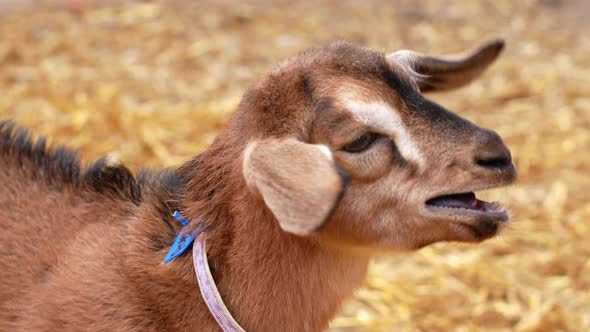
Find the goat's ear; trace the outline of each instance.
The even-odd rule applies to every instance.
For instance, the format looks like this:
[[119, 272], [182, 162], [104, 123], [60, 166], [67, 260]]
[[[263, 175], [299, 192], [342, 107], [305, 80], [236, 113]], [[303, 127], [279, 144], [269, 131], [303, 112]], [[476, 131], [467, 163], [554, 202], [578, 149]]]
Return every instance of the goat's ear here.
[[326, 146], [303, 143], [294, 139], [270, 139], [258, 142], [250, 143], [244, 153], [243, 158], [243, 168], [244, 176], [249, 187], [260, 194], [284, 231], [303, 236], [310, 235], [322, 225], [336, 206], [345, 189], [345, 178], [340, 173], [335, 165], [331, 151]]
[[470, 82], [482, 73], [498, 56], [504, 47], [504, 41], [499, 39], [487, 43], [465, 54], [452, 56], [438, 57], [431, 57], [412, 51], [406, 50], [398, 51], [388, 56], [389, 61], [395, 61], [404, 66], [413, 77], [422, 92], [449, 90], [460, 87]]

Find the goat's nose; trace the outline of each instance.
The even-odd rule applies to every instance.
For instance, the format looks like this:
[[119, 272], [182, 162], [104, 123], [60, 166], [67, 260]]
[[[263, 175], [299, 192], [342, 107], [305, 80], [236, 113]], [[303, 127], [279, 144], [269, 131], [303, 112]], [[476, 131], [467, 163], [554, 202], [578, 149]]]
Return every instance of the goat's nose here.
[[493, 170], [500, 170], [512, 167], [512, 162], [511, 153], [498, 134], [494, 132], [491, 131], [487, 132], [482, 144], [476, 152], [475, 163], [481, 167]]

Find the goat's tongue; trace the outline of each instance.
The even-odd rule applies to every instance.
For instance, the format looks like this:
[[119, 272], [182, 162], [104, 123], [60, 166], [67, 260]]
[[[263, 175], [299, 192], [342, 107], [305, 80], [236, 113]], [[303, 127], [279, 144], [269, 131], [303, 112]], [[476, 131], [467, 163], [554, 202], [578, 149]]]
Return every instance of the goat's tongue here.
[[470, 193], [465, 193], [441, 196], [433, 198], [427, 201], [426, 204], [439, 207], [454, 208], [461, 208], [475, 210], [479, 210], [483, 208], [483, 202], [478, 200], [473, 192], [468, 192]]

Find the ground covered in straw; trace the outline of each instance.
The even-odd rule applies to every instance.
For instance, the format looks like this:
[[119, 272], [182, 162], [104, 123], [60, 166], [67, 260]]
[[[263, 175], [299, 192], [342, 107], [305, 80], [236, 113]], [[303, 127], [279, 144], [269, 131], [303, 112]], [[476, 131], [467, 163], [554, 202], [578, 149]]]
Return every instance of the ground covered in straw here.
[[45, 1], [42, 7], [29, 5], [37, 1], [0, 0], [0, 119], [10, 118], [52, 139], [79, 148], [85, 158], [92, 159], [107, 154], [132, 166], [175, 166], [206, 147], [235, 108], [246, 86], [283, 58], [305, 48], [341, 38], [383, 51], [410, 48], [430, 53], [457, 52], [482, 40], [502, 36], [509, 42], [504, 56], [477, 82], [458, 92], [431, 96], [437, 101], [480, 125], [496, 129], [511, 146], [519, 172], [519, 184], [507, 189], [486, 192], [484, 197], [504, 201], [513, 211], [514, 225], [500, 237], [480, 245], [438, 244], [415, 253], [380, 257], [372, 265], [366, 285], [331, 324], [336, 330], [386, 331], [590, 331], [590, 73], [589, 6], [584, 0], [466, 1], [454, 4], [416, 0], [323, 2], [319, 7], [310, 3], [266, 3], [169, 1], [165, 3], [110, 1], [97, 5], [87, 1], [59, 0]]

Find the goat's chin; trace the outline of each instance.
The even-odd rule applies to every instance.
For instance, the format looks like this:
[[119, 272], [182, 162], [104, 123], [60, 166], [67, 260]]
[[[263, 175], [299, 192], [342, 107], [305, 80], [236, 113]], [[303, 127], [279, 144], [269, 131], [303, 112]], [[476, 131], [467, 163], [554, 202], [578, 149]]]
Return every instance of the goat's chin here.
[[[507, 211], [504, 212], [506, 213], [499, 217], [480, 216], [477, 218], [469, 219], [461, 218], [441, 221], [447, 223], [448, 231], [452, 234], [449, 234], [450, 239], [444, 241], [478, 243], [496, 236], [509, 225], [510, 221], [509, 215]], [[441, 222], [440, 220], [436, 222]]]

